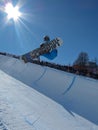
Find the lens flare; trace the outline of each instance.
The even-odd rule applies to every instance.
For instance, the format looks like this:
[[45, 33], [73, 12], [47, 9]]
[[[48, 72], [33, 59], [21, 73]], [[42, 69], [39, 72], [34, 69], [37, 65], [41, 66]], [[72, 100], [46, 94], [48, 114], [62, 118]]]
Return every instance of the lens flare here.
[[13, 19], [15, 21], [17, 21], [21, 15], [20, 10], [19, 12], [19, 7], [17, 6], [14, 7], [11, 3], [7, 3], [5, 7], [5, 11], [7, 14], [7, 16], [8, 20]]

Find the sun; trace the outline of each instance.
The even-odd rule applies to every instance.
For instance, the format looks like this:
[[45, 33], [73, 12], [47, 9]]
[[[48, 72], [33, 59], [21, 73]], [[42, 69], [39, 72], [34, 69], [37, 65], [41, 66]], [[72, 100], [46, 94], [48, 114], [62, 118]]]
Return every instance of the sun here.
[[21, 15], [20, 10], [19, 12], [19, 7], [17, 6], [14, 7], [11, 3], [7, 3], [5, 7], [5, 11], [7, 14], [7, 16], [8, 20], [13, 19], [15, 21], [17, 21]]

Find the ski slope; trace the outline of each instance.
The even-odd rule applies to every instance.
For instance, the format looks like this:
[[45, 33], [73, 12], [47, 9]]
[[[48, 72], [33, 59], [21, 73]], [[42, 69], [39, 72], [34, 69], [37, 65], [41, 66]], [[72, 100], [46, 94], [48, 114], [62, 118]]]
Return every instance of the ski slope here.
[[6, 56], [0, 56], [0, 111], [0, 130], [14, 130], [22, 130], [20, 129], [29, 130], [65, 130], [65, 128], [68, 130], [98, 130], [98, 81], [90, 78], [82, 77], [72, 74], [46, 67], [42, 67], [42, 66], [29, 63], [25, 64], [23, 61]]
[[[0, 113], [0, 130], [56, 130], [65, 130], [65, 128], [67, 128], [71, 130], [73, 130], [73, 127], [81, 128], [81, 124], [80, 126], [76, 121], [73, 116], [71, 116], [68, 112], [64, 110], [64, 108], [59, 105], [48, 98], [35, 91], [35, 90], [29, 87], [15, 79], [11, 77], [4, 73], [5, 72], [0, 71]], [[83, 125], [82, 128], [85, 128]]]

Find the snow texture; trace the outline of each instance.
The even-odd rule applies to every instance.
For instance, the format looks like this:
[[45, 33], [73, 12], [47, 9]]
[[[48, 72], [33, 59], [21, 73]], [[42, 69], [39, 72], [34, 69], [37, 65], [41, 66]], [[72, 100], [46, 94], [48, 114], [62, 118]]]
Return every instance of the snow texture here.
[[98, 130], [98, 81], [93, 79], [75, 75], [50, 68], [46, 67], [42, 67], [42, 66], [29, 63], [25, 64], [23, 61], [10, 57], [4, 56], [0, 56], [0, 130], [66, 130], [64, 129], [71, 130]]

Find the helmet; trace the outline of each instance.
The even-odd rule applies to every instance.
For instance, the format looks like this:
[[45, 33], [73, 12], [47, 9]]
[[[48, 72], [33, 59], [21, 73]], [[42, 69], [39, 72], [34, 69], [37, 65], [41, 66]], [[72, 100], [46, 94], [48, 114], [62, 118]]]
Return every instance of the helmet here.
[[44, 36], [44, 41], [50, 41], [50, 37], [48, 36]]

